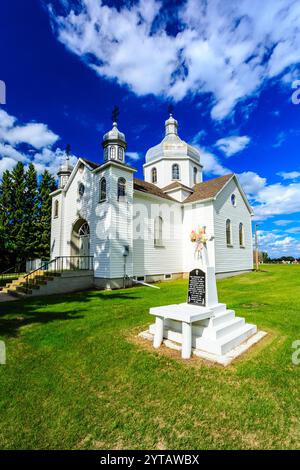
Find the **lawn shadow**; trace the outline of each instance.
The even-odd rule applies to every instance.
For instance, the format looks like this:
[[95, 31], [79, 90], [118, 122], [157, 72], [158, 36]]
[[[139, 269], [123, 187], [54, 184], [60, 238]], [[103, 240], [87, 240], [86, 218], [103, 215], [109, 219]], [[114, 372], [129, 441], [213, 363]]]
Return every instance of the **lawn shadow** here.
[[[2, 303], [0, 307], [0, 336], [9, 336], [14, 337], [18, 336], [20, 328], [28, 325], [37, 323], [44, 324], [55, 321], [63, 321], [80, 319], [85, 316], [81, 313], [86, 313], [84, 309], [81, 312], [80, 305], [78, 309], [73, 306], [67, 306], [67, 304], [73, 302], [77, 304], [86, 304], [92, 301], [99, 300], [99, 306], [101, 302], [110, 300], [112, 303], [116, 300], [136, 300], [142, 297], [126, 292], [114, 291], [107, 292], [103, 291], [88, 290], [86, 291], [55, 295], [31, 298], [26, 299], [13, 302]], [[51, 311], [51, 306], [59, 307], [62, 303], [61, 312], [55, 311]], [[40, 309], [45, 307], [50, 309], [47, 311], [41, 311]]]
[[31, 312], [23, 312], [13, 318], [0, 319], [0, 335], [4, 337], [17, 337], [19, 333], [19, 329], [22, 327], [33, 324], [46, 324], [55, 321], [60, 321], [75, 320], [83, 318], [83, 315], [78, 315], [78, 312], [68, 312], [64, 313], [52, 312], [38, 312], [32, 309]]

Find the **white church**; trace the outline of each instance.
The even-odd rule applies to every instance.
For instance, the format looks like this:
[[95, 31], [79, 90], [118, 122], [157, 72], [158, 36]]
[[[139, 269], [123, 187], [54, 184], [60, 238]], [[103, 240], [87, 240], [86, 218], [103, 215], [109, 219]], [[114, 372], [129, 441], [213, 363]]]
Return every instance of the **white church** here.
[[[89, 267], [94, 270], [94, 286], [101, 288], [114, 288], [131, 285], [134, 280], [148, 282], [185, 277], [194, 266], [195, 245], [190, 239], [191, 231], [204, 227], [211, 240], [207, 247], [209, 259], [218, 276], [227, 276], [249, 271], [253, 269], [252, 246], [251, 206], [235, 174], [230, 174], [203, 182], [202, 173], [201, 154], [198, 149], [188, 144], [178, 136], [178, 121], [171, 114], [165, 123], [165, 135], [162, 141], [147, 151], [143, 167], [144, 180], [134, 178], [136, 170], [126, 162], [126, 136], [118, 130], [117, 123], [103, 137], [103, 163], [98, 164], [80, 157], [73, 168], [68, 157], [59, 170], [59, 189], [52, 193], [51, 258], [65, 257], [80, 268]], [[88, 267], [84, 261], [89, 260]]]

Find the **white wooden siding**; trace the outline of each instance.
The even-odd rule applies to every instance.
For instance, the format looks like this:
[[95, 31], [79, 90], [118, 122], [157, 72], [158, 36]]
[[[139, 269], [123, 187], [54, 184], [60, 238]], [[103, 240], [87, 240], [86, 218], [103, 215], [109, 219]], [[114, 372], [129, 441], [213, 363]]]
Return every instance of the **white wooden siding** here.
[[[221, 273], [244, 270], [250, 270], [253, 266], [253, 256], [251, 216], [242, 196], [234, 181], [232, 179], [222, 191], [214, 203], [215, 248], [216, 266], [216, 272]], [[231, 219], [232, 229], [232, 236], [233, 246], [228, 247], [226, 241], [226, 220]], [[244, 223], [245, 239], [245, 247], [241, 248], [239, 244], [239, 224]], [[231, 196], [233, 193], [236, 197], [236, 204], [234, 207], [231, 202]]]

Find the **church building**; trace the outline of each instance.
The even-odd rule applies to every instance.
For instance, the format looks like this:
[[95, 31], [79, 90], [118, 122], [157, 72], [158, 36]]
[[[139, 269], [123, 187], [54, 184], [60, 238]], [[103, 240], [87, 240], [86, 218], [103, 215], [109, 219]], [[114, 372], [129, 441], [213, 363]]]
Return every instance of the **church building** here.
[[58, 171], [59, 189], [52, 193], [51, 258], [62, 257], [83, 268], [86, 260], [93, 260], [88, 266], [94, 270], [94, 286], [101, 288], [114, 288], [132, 284], [134, 280], [148, 282], [185, 277], [195, 265], [195, 244], [191, 240], [191, 232], [204, 227], [210, 240], [207, 244], [209, 261], [219, 276], [231, 275], [249, 271], [253, 269], [252, 244], [251, 207], [236, 175], [230, 174], [204, 181], [201, 154], [198, 149], [188, 144], [178, 136], [178, 121], [171, 114], [165, 123], [165, 136], [161, 142], [148, 150], [145, 157], [143, 181], [134, 177], [136, 170], [126, 162], [126, 136], [118, 130], [117, 122], [103, 137], [103, 163], [98, 164], [79, 157], [75, 166], [71, 167], [68, 155]]

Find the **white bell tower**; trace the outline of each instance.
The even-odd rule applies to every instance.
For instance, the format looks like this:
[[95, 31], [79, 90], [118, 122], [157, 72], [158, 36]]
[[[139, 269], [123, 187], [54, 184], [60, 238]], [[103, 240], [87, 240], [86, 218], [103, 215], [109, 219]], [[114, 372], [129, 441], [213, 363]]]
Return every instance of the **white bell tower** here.
[[117, 127], [117, 120], [119, 113], [118, 107], [115, 107], [112, 114], [113, 126], [111, 130], [105, 134], [104, 133], [103, 141], [102, 145], [104, 154], [103, 155], [104, 162], [111, 161], [116, 161], [120, 163], [125, 163], [125, 152], [127, 146], [124, 133], [120, 132]]

